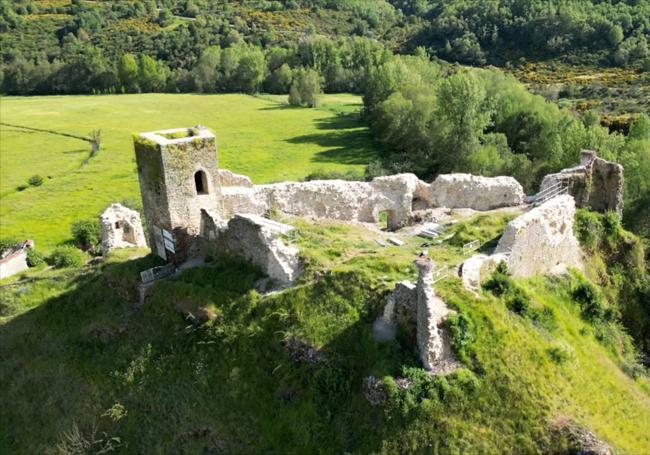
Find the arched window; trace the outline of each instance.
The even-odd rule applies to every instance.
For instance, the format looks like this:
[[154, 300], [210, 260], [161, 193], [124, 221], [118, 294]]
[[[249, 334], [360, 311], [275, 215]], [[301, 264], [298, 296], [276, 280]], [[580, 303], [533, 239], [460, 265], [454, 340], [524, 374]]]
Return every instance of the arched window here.
[[195, 173], [194, 178], [196, 191], [198, 195], [208, 194], [208, 183], [206, 173], [200, 170]]

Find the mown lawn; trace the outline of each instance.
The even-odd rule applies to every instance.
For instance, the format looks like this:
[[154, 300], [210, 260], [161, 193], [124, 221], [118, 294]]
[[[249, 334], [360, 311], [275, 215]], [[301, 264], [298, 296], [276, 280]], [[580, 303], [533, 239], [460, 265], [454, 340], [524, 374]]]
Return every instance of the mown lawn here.
[[[68, 238], [69, 225], [76, 219], [96, 216], [110, 203], [130, 199], [140, 202], [132, 142], [132, 133], [200, 124], [210, 127], [217, 135], [220, 166], [249, 176], [257, 183], [299, 179], [314, 171], [322, 169], [341, 170], [360, 169], [375, 157], [376, 153], [366, 129], [355, 114], [362, 107], [360, 98], [349, 95], [324, 96], [321, 109], [293, 108], [284, 103], [285, 97], [254, 97], [242, 95], [186, 95], [146, 94], [141, 95], [32, 97], [28, 98], [6, 97], [2, 99], [0, 114], [2, 123], [86, 136], [93, 130], [101, 129], [103, 141], [100, 154], [84, 165], [91, 149], [87, 142], [58, 135], [23, 130], [5, 125], [0, 126], [0, 237], [34, 238], [39, 249], [46, 251]], [[45, 179], [44, 185], [19, 191], [16, 187], [26, 184], [29, 177], [37, 173]]]

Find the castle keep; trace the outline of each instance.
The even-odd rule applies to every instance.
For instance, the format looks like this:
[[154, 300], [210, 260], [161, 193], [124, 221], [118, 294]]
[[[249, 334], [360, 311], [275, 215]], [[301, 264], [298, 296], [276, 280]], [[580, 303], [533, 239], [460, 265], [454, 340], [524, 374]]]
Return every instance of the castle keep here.
[[201, 255], [204, 242], [201, 236], [201, 225], [202, 213], [208, 214], [212, 218], [218, 218], [220, 214], [220, 186], [217, 172], [218, 168], [215, 137], [207, 128], [197, 127], [161, 131], [140, 134], [135, 141], [135, 151], [144, 212], [148, 225], [149, 243], [156, 254], [169, 261], [179, 264], [196, 255]]

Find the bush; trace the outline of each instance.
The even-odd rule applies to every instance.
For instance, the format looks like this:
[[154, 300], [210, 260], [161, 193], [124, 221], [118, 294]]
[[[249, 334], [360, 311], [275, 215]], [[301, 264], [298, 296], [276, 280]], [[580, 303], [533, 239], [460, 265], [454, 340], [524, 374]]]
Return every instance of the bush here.
[[512, 288], [512, 283], [505, 262], [502, 262], [498, 264], [496, 269], [492, 276], [482, 284], [482, 288], [490, 292], [498, 298], [507, 292]]
[[82, 250], [94, 254], [99, 253], [101, 240], [101, 226], [98, 220], [94, 219], [90, 219], [88, 220], [79, 220], [74, 222], [71, 228], [71, 232], [75, 245]]
[[572, 290], [572, 299], [580, 305], [582, 317], [587, 320], [592, 322], [604, 319], [606, 312], [603, 304], [603, 300], [599, 292], [591, 283], [583, 282], [578, 285]]
[[506, 300], [506, 305], [509, 310], [521, 316], [526, 316], [529, 311], [531, 304], [531, 298], [520, 288], [516, 287], [511, 289], [508, 293]]
[[42, 185], [44, 180], [40, 175], [32, 175], [28, 180], [28, 184], [32, 186], [37, 187]]
[[85, 263], [87, 258], [86, 254], [73, 246], [65, 245], [56, 248], [47, 261], [54, 267], [57, 268], [80, 267]]
[[21, 243], [15, 239], [11, 238], [3, 238], [5, 239], [0, 239], [0, 254], [1, 254], [8, 250], [12, 249]]
[[602, 226], [599, 215], [586, 209], [581, 209], [577, 211], [575, 219], [574, 230], [577, 237], [583, 247], [590, 251], [594, 251], [598, 246], [600, 241], [602, 230]]
[[28, 249], [27, 252], [27, 265], [30, 267], [38, 267], [44, 264], [45, 264], [45, 259], [43, 255], [39, 252], [33, 249]]

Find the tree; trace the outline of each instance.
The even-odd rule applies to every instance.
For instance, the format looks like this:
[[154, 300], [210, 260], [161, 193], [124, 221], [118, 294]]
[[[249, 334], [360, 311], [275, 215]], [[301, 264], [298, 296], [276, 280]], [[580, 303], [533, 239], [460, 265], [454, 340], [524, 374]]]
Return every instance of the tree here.
[[616, 24], [611, 26], [608, 32], [607, 37], [609, 43], [612, 48], [615, 48], [623, 41], [624, 37], [623, 29], [620, 25]]
[[164, 65], [159, 63], [152, 58], [146, 55], [142, 55], [140, 58], [138, 68], [138, 77], [141, 89], [145, 92], [153, 92], [162, 90], [165, 86], [166, 78], [166, 73]]
[[266, 86], [268, 91], [271, 93], [282, 94], [286, 94], [289, 92], [293, 78], [293, 72], [289, 65], [285, 63], [271, 73], [267, 80]]
[[449, 171], [461, 169], [463, 165], [480, 146], [483, 133], [490, 124], [492, 112], [488, 105], [485, 89], [474, 73], [459, 73], [442, 81], [438, 90], [438, 104], [437, 115], [441, 122], [441, 129], [438, 133], [441, 141], [448, 152], [445, 156], [441, 156], [441, 163], [444, 170]]
[[218, 70], [221, 62], [221, 50], [217, 45], [204, 50], [197, 63], [192, 70], [192, 75], [195, 87], [197, 91], [205, 93], [212, 93], [216, 91], [217, 81], [219, 74]]
[[118, 76], [121, 84], [127, 92], [131, 93], [139, 91], [138, 80], [138, 63], [134, 55], [130, 54], [123, 54], [118, 63], [117, 70]]
[[313, 108], [317, 106], [318, 100], [318, 96], [322, 91], [322, 78], [319, 73], [312, 69], [306, 68], [302, 68], [297, 71], [290, 90], [289, 99], [289, 103], [292, 105], [306, 105]]

